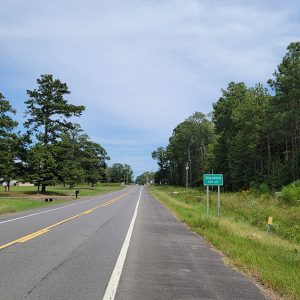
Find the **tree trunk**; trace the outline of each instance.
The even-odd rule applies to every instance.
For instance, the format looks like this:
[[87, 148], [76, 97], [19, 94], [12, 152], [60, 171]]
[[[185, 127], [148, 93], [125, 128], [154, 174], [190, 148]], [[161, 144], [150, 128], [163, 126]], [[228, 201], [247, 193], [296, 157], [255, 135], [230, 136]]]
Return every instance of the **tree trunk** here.
[[188, 146], [188, 154], [189, 168], [189, 176], [190, 186], [192, 186], [192, 169], [191, 164], [192, 164], [191, 160], [190, 149]]
[[10, 190], [10, 180], [11, 179], [7, 180], [7, 192], [11, 191]]
[[268, 141], [268, 172], [267, 170], [268, 177], [270, 175], [270, 171], [271, 157], [271, 148], [269, 138]]
[[42, 186], [41, 193], [45, 193], [46, 191], [46, 184], [42, 184]]

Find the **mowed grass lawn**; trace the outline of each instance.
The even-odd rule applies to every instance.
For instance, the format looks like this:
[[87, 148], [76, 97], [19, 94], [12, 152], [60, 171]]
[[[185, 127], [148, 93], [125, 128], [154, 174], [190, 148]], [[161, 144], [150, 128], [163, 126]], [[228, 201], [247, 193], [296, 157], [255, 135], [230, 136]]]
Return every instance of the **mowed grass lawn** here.
[[[93, 187], [86, 185], [79, 185], [74, 188], [70, 190], [68, 187], [64, 187], [61, 185], [51, 186], [47, 187], [46, 194], [37, 194], [37, 187], [25, 187], [11, 186], [10, 192], [5, 192], [2, 190], [0, 190], [0, 214], [19, 212], [20, 211], [52, 205], [55, 204], [61, 203], [75, 199], [74, 192], [75, 190], [79, 190], [79, 198], [87, 196], [93, 196], [106, 193], [115, 191], [121, 188], [120, 184], [98, 184]], [[45, 198], [51, 198], [54, 200], [51, 202], [45, 202]]]
[[[177, 217], [188, 225], [191, 229], [204, 237], [225, 255], [225, 260], [261, 282], [266, 288], [270, 288], [284, 299], [300, 299], [300, 207], [290, 207], [280, 204], [276, 198], [265, 195], [255, 195], [248, 192], [234, 193], [221, 193], [221, 218], [219, 222], [216, 216], [217, 208], [217, 193], [212, 193], [210, 204], [211, 208], [209, 218], [206, 217], [206, 196], [202, 191], [194, 189], [188, 189], [166, 186], [150, 187], [151, 194], [174, 212]], [[270, 238], [266, 237], [266, 227], [268, 216], [274, 217]]]

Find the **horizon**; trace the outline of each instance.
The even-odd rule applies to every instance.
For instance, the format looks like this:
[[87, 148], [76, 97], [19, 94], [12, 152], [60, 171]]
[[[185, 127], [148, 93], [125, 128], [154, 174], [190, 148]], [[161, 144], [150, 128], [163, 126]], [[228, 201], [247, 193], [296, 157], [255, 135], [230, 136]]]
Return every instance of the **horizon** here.
[[207, 114], [212, 110], [212, 105], [221, 95], [221, 89], [225, 89], [230, 81], [245, 82], [249, 87], [261, 82], [265, 87], [285, 53], [289, 43], [300, 39], [299, 1], [289, 1], [282, 3], [278, 1], [217, 1], [213, 2], [192, 0], [180, 1], [142, 1], [116, 2], [102, 1], [77, 1], [71, 5], [54, 0], [50, 3], [33, 0], [25, 2], [19, 1], [2, 1], [0, 36], [3, 42], [0, 52], [1, 69], [0, 74], [0, 91], [17, 111], [16, 118], [21, 129], [24, 118], [26, 89], [36, 89], [36, 80], [40, 75], [49, 73], [68, 85], [71, 94], [66, 97], [73, 105], [86, 105], [86, 110], [80, 118], [74, 118], [74, 122], [79, 123], [92, 140], [103, 145], [111, 159], [107, 164], [126, 163], [132, 167], [135, 177], [146, 171], [156, 171], [156, 163], [151, 157], [151, 152], [161, 146], [165, 147], [176, 125], [197, 111]]

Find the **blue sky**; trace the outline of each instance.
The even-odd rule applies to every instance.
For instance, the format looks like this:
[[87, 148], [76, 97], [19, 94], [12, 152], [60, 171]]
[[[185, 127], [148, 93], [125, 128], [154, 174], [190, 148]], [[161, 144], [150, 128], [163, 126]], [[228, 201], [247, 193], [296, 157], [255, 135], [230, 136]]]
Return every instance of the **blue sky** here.
[[144, 171], [156, 170], [156, 164], [151, 158], [151, 152], [159, 146], [165, 146], [175, 126], [195, 111], [210, 112], [213, 104], [219, 98], [221, 88], [225, 88], [230, 81], [243, 81], [250, 85], [260, 82], [264, 84], [269, 79], [285, 53], [287, 45], [292, 41], [300, 40], [300, 2], [292, 0], [282, 1], [264, 0], [254, 1], [147, 0], [74, 0], [70, 1], [14, 0], [0, 0], [0, 90], [18, 111], [17, 118], [22, 124], [26, 89], [33, 89], [40, 74], [50, 73], [68, 84], [71, 91], [69, 102], [86, 105], [86, 111], [78, 121], [91, 138], [104, 146], [111, 158], [110, 163], [118, 162], [130, 164], [137, 175]]

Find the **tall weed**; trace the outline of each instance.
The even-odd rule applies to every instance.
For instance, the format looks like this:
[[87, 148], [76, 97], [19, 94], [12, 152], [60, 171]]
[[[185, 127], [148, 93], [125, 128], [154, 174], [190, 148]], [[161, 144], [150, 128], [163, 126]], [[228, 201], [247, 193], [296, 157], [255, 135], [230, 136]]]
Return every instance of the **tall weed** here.
[[283, 187], [281, 192], [277, 194], [280, 200], [284, 203], [291, 206], [296, 205], [300, 205], [300, 180], [298, 180], [294, 182], [284, 187]]

